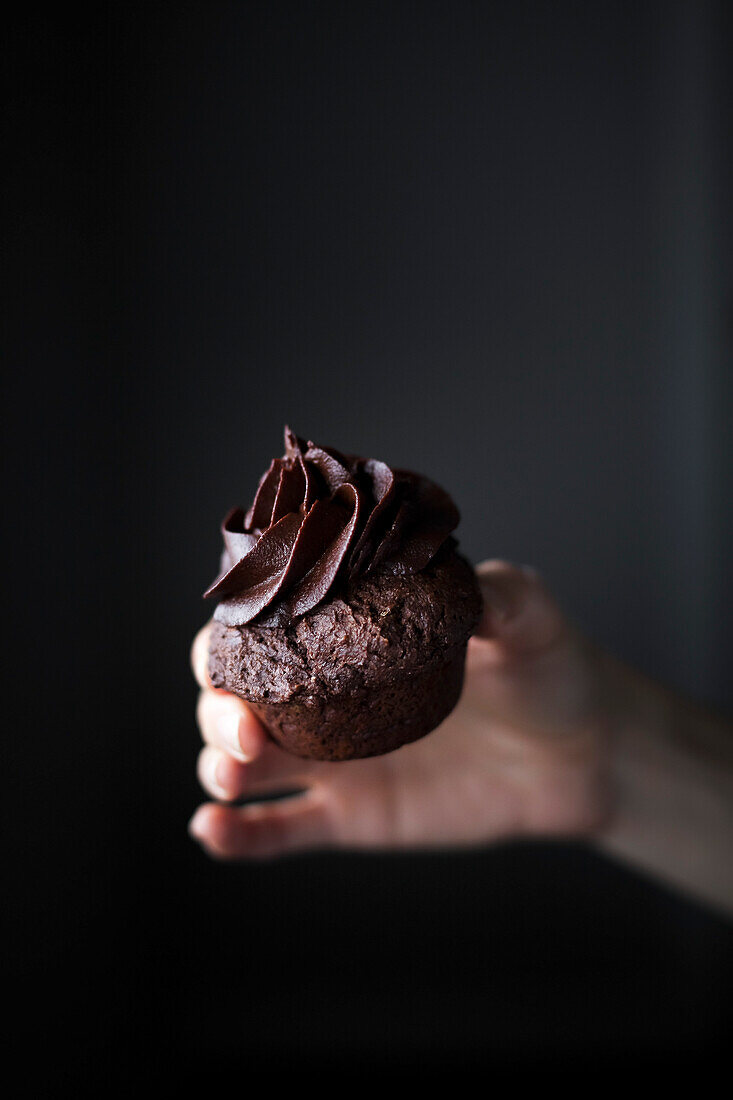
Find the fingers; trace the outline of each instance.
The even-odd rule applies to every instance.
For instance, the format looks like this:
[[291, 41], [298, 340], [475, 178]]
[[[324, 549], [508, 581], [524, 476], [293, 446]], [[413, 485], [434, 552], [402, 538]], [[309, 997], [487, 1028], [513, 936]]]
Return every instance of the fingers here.
[[235, 808], [209, 803], [200, 806], [189, 823], [189, 831], [211, 856], [224, 860], [269, 858], [303, 850], [329, 847], [335, 838], [326, 802], [315, 792], [290, 799]]
[[535, 653], [551, 646], [567, 632], [567, 623], [559, 607], [547, 591], [535, 570], [501, 561], [492, 560], [481, 563], [476, 570], [484, 601], [484, 610], [475, 637], [491, 642], [499, 655], [515, 655]]
[[288, 784], [299, 785], [327, 766], [320, 762], [301, 759], [284, 752], [269, 739], [264, 728], [245, 702], [233, 695], [224, 691], [204, 690], [200, 693], [197, 708], [197, 720], [205, 746], [198, 760], [198, 776], [205, 790], [215, 798], [227, 800], [236, 799], [246, 793], [256, 793]]
[[[199, 779], [207, 792], [217, 799], [228, 800], [278, 786], [297, 785], [327, 765], [314, 761], [301, 760], [283, 752], [269, 740], [262, 725], [243, 701], [229, 693], [214, 689], [208, 674], [209, 623], [197, 633], [192, 646], [190, 663], [201, 690], [197, 707], [197, 719], [205, 745], [199, 756], [197, 768]], [[236, 808], [208, 803], [199, 808], [189, 824], [189, 831], [213, 857], [223, 859], [267, 858], [293, 851], [326, 846], [333, 840], [333, 830], [325, 802], [314, 789], [297, 798]]]
[[328, 764], [298, 758], [284, 752], [272, 743], [268, 743], [256, 760], [249, 764], [244, 764], [232, 758], [230, 754], [212, 745], [206, 745], [200, 752], [197, 768], [198, 777], [204, 789], [214, 798], [225, 801], [231, 801], [246, 795], [254, 795], [284, 787], [299, 787], [311, 783], [328, 768]]
[[263, 727], [254, 714], [241, 699], [229, 693], [206, 690], [200, 693], [197, 708], [197, 721], [204, 740], [229, 754], [241, 763], [245, 763], [254, 759], [261, 753], [267, 743], [267, 736]]
[[242, 794], [243, 777], [239, 774], [244, 770], [242, 765], [236, 761], [228, 754], [212, 746], [207, 745], [200, 751], [197, 763], [197, 776], [201, 785], [208, 794], [216, 799], [226, 801], [234, 800]]
[[227, 692], [213, 688], [208, 673], [208, 653], [211, 623], [207, 623], [196, 635], [191, 650], [191, 665], [197, 681], [202, 688], [197, 705], [197, 721], [203, 738], [207, 743], [217, 746], [241, 762], [245, 762], [255, 758], [260, 753], [267, 742], [265, 731], [253, 713], [241, 699]]
[[211, 623], [209, 621], [197, 634], [191, 647], [191, 663], [194, 675], [201, 688], [211, 688], [212, 684], [208, 674], [208, 654]]

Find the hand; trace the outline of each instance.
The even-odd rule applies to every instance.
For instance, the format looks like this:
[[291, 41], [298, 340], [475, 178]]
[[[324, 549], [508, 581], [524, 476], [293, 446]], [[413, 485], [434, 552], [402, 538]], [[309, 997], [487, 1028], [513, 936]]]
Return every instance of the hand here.
[[[193, 644], [192, 662], [201, 690], [197, 717], [205, 744], [199, 758], [198, 773], [204, 789], [218, 801], [199, 807], [189, 829], [212, 856], [229, 859], [276, 856], [305, 849], [339, 847], [392, 849], [482, 844], [507, 837], [595, 834], [609, 811], [609, 725], [604, 708], [605, 661], [571, 628], [533, 571], [498, 562], [486, 562], [477, 571], [485, 602], [484, 616], [469, 646], [464, 693], [450, 717], [433, 733], [386, 756], [340, 763], [305, 760], [286, 754], [273, 743], [242, 699], [212, 688], [207, 673], [209, 627], [204, 627]], [[302, 796], [235, 807], [225, 804], [244, 795], [255, 796], [285, 788], [299, 788]]]

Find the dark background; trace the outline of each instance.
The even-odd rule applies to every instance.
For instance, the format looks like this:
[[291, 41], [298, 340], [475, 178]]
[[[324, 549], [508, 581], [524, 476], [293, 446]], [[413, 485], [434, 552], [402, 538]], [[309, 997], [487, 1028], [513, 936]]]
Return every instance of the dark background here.
[[451, 489], [462, 508], [461, 544], [472, 559], [499, 556], [539, 566], [572, 615], [596, 639], [649, 672], [721, 708], [732, 705], [730, 572], [731, 278], [731, 5], [720, 3], [391, 3], [357, 4], [126, 4], [16, 16], [6, 40], [11, 158], [7, 178], [11, 352], [6, 361], [7, 528], [17, 559], [7, 573], [10, 695], [3, 808], [8, 845], [6, 970], [31, 1001], [27, 1016], [16, 999], [10, 1035], [61, 1039], [65, 1051], [50, 1064], [58, 1076], [102, 1053], [111, 1073], [149, 1058], [215, 1077], [229, 1063], [247, 1069], [390, 1068], [668, 1062], [712, 1055], [730, 1034], [733, 935], [724, 920], [577, 845], [510, 845], [482, 852], [405, 857], [320, 855], [249, 867], [212, 864], [186, 836], [186, 821], [202, 797], [193, 775], [198, 744], [187, 649], [206, 612], [198, 597], [217, 569], [220, 518], [232, 503], [247, 501], [289, 422], [301, 435], [425, 471]]

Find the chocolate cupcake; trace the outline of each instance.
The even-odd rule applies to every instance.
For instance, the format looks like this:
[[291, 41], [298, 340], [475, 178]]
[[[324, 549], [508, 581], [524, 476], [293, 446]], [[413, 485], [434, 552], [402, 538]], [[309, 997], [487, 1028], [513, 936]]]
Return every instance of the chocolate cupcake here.
[[224, 520], [221, 574], [204, 595], [218, 600], [210, 640], [209, 669], [213, 684], [244, 698], [276, 742], [294, 755], [327, 760], [343, 760], [387, 753], [432, 731], [451, 711], [460, 697], [467, 642], [480, 616], [481, 598], [472, 568], [458, 553], [452, 535], [460, 516], [448, 493], [422, 476], [301, 440], [285, 428], [285, 456], [274, 460], [261, 480], [250, 510], [233, 509]]

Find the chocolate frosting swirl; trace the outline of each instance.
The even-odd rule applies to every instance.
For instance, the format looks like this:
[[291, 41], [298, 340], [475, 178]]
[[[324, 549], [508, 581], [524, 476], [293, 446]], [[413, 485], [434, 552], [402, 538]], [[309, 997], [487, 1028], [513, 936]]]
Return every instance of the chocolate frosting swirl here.
[[457, 525], [460, 516], [450, 496], [436, 484], [413, 472], [392, 469], [383, 462], [349, 455], [302, 440], [286, 427], [284, 457], [274, 460], [262, 478], [249, 511], [234, 507], [221, 525], [224, 543], [220, 574], [203, 596], [220, 600], [213, 617], [226, 625], [239, 626], [256, 619], [260, 623], [286, 623], [312, 609], [341, 583], [382, 566], [398, 573], [417, 573], [429, 563]]

